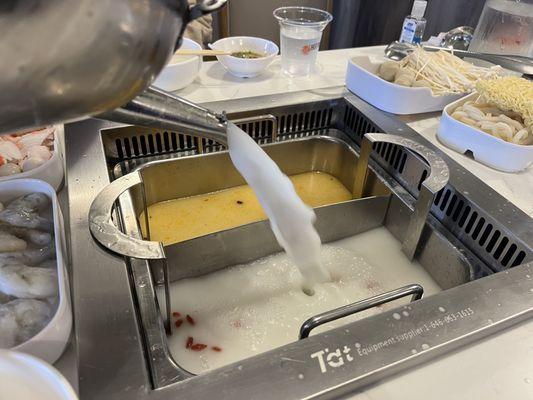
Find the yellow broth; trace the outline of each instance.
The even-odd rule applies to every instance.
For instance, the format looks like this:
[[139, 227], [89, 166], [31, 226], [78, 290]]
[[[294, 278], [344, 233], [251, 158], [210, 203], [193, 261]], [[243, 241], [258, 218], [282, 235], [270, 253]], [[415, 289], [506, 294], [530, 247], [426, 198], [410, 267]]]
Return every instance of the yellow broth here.
[[[251, 188], [247, 184], [215, 192], [156, 203], [148, 207], [151, 240], [162, 242], [167, 245], [183, 241], [208, 234], [266, 219], [267, 217]], [[352, 199], [351, 194], [341, 182], [329, 174], [318, 172], [308, 172], [290, 177], [298, 194], [307, 205], [314, 207], [345, 201]], [[144, 213], [140, 218], [144, 230]]]

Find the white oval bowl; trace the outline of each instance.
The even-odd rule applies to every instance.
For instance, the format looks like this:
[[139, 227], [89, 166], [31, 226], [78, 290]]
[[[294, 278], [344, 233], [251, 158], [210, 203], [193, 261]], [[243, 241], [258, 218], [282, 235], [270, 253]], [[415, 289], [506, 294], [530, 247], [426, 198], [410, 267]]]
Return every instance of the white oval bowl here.
[[0, 202], [5, 203], [25, 194], [37, 192], [46, 194], [51, 201], [53, 214], [55, 247], [58, 278], [59, 300], [57, 308], [52, 318], [42, 330], [26, 341], [19, 344], [11, 349], [32, 355], [52, 364], [62, 355], [70, 336], [72, 325], [72, 314], [68, 275], [65, 260], [65, 243], [63, 218], [61, 212], [55, 190], [46, 182], [35, 179], [16, 179], [0, 183]]
[[35, 357], [18, 352], [6, 350], [0, 350], [0, 377], [1, 397], [6, 399], [17, 400], [77, 400], [78, 398], [72, 387], [66, 379], [53, 367]]
[[62, 151], [61, 141], [64, 135], [64, 125], [55, 125], [56, 129], [54, 133], [54, 147], [51, 158], [41, 165], [31, 170], [7, 176], [0, 177], [0, 182], [11, 181], [9, 180], [27, 178], [43, 180], [48, 183], [57, 191], [58, 191], [62, 184], [64, 175]]
[[379, 61], [371, 60], [369, 56], [354, 56], [348, 61], [347, 70], [345, 81], [347, 89], [375, 107], [387, 112], [402, 115], [439, 111], [443, 110], [446, 105], [459, 99], [468, 93], [457, 94], [453, 93], [441, 95], [434, 95], [429, 87], [405, 87], [385, 80], [379, 77], [377, 73], [380, 64], [387, 59], [384, 58]]
[[[175, 91], [183, 88], [192, 83], [198, 74], [202, 64], [202, 56], [184, 56], [174, 55], [170, 60], [166, 67], [162, 71], [153, 83], [153, 85], [167, 91]], [[196, 50], [202, 50], [201, 45], [190, 39], [183, 38], [183, 42], [179, 49]]]
[[227, 55], [216, 56], [217, 58], [227, 71], [236, 77], [245, 78], [255, 77], [263, 72], [274, 60], [279, 51], [278, 46], [274, 43], [265, 39], [254, 37], [239, 36], [241, 37], [230, 37], [221, 39], [208, 46], [214, 50], [219, 50], [227, 52], [250, 51], [266, 54], [264, 57], [253, 59], [244, 59]]
[[533, 145], [521, 145], [508, 142], [455, 119], [451, 115], [458, 107], [470, 100], [474, 101], [480, 95], [475, 92], [446, 106], [443, 111], [437, 134], [437, 138], [446, 146], [462, 154], [470, 151], [475, 160], [490, 167], [504, 172], [515, 173], [528, 168], [533, 162]]

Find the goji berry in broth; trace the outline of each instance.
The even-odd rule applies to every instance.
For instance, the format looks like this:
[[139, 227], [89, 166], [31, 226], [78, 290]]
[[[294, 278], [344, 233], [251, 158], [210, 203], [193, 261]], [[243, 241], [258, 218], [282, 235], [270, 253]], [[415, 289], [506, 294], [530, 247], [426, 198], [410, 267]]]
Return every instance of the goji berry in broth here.
[[186, 344], [186, 348], [188, 349], [192, 347], [193, 343], [193, 337], [188, 337]]
[[191, 350], [196, 351], [200, 351], [204, 350], [207, 346], [207, 345], [200, 343], [198, 343], [191, 346]]
[[223, 349], [217, 346], [212, 346], [211, 349], [214, 351], [219, 352], [223, 351], [221, 350]]
[[187, 321], [192, 325], [195, 325], [195, 321], [188, 313], [186, 316]]
[[176, 318], [180, 318], [181, 316], [182, 315], [178, 312], [174, 312], [173, 311], [172, 316]]
[[182, 319], [179, 319], [175, 321], [175, 325], [177, 329], [178, 328], [182, 325], [183, 321]]

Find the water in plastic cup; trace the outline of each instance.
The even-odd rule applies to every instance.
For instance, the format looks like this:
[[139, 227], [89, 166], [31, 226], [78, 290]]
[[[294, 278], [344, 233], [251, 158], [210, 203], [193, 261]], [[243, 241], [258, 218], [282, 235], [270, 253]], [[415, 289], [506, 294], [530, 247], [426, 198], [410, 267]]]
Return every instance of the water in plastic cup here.
[[291, 76], [306, 76], [313, 72], [322, 35], [323, 30], [332, 18], [332, 15], [322, 10], [306, 7], [283, 7], [275, 10], [273, 15], [278, 19], [280, 26], [281, 57], [282, 71]]

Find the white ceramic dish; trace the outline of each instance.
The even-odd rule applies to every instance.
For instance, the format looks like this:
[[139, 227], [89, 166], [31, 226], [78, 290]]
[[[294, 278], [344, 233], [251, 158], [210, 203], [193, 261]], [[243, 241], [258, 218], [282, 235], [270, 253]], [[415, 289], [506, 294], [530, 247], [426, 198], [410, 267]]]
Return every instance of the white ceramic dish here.
[[27, 341], [20, 344], [11, 349], [30, 354], [50, 363], [54, 363], [61, 355], [69, 339], [72, 326], [72, 315], [68, 276], [65, 263], [65, 242], [63, 221], [55, 190], [48, 184], [42, 181], [33, 179], [16, 179], [0, 183], [0, 202], [5, 203], [25, 194], [38, 192], [46, 194], [50, 198], [52, 206], [58, 277], [59, 300], [56, 312], [47, 325], [38, 333]]
[[18, 352], [6, 350], [0, 350], [0, 386], [1, 390], [0, 399], [19, 400], [74, 400], [78, 399], [77, 395], [69, 383], [55, 368], [32, 356]]
[[3, 182], [15, 179], [25, 179], [23, 178], [39, 179], [48, 183], [53, 187], [55, 191], [58, 191], [63, 181], [64, 173], [61, 141], [64, 134], [64, 125], [56, 125], [56, 130], [54, 133], [54, 147], [51, 158], [37, 168], [24, 172], [13, 175], [0, 177], [0, 183]]
[[415, 114], [429, 112], [440, 111], [448, 104], [464, 96], [466, 94], [454, 94], [438, 96], [433, 95], [430, 89], [422, 87], [418, 88], [406, 87], [389, 82], [380, 78], [377, 74], [379, 66], [385, 59], [378, 61], [371, 60], [368, 56], [356, 56], [349, 60], [347, 68], [346, 79], [346, 87], [355, 94], [372, 105], [384, 111], [396, 114]]
[[[192, 83], [198, 74], [202, 64], [202, 57], [191, 55], [186, 56], [174, 55], [153, 83], [153, 85], [167, 91], [175, 91], [183, 88]], [[196, 50], [202, 50], [201, 45], [190, 39], [183, 38], [183, 42], [179, 49]]]
[[278, 45], [268, 40], [254, 37], [243, 37], [230, 37], [221, 39], [208, 46], [212, 49], [229, 52], [246, 51], [250, 51], [265, 54], [265, 57], [250, 59], [246, 59], [235, 57], [228, 55], [217, 56], [217, 58], [227, 71], [236, 77], [245, 78], [255, 77], [263, 72], [274, 60], [279, 51]]
[[450, 117], [455, 109], [470, 100], [475, 100], [479, 94], [473, 93], [445, 107], [440, 122], [437, 134], [438, 139], [445, 145], [462, 154], [470, 150], [475, 160], [488, 166], [506, 172], [517, 172], [525, 169], [533, 163], [533, 145], [520, 145], [507, 142]]

